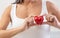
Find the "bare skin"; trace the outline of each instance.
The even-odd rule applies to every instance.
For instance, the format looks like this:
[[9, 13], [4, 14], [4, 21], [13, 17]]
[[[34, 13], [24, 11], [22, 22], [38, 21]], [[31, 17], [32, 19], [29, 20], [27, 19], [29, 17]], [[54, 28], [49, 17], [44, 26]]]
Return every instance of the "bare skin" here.
[[[42, 3], [41, 0], [36, 0], [36, 2], [33, 2], [31, 1], [29, 2], [26, 0], [23, 4], [17, 4], [16, 15], [18, 18], [24, 19], [28, 17], [31, 16], [31, 15], [34, 16], [34, 15], [39, 15], [41, 11], [42, 8]], [[28, 26], [29, 24], [27, 25], [27, 22], [25, 22], [25, 24], [19, 27], [10, 30], [6, 30], [7, 27], [10, 21], [11, 22], [11, 18], [10, 18], [11, 5], [7, 7], [2, 16], [2, 18], [0, 19], [0, 38], [7, 38], [8, 37], [8, 38], [13, 36], [16, 35], [17, 33], [22, 32], [25, 30], [26, 27], [25, 26]], [[57, 18], [60, 21], [59, 15], [60, 16], [60, 13], [59, 10], [55, 7], [55, 5], [48, 1], [46, 3], [48, 4], [46, 4], [47, 5], [47, 7], [49, 14], [55, 15]], [[27, 2], [26, 1], [27, 1]], [[24, 16], [23, 16], [24, 15]], [[30, 19], [30, 18], [29, 18]], [[47, 18], [48, 19], [48, 18]], [[49, 20], [48, 20], [49, 21]], [[32, 24], [33, 25], [33, 24]], [[56, 27], [56, 26], [55, 26]], [[8, 36], [9, 35], [9, 36]]]
[[[60, 10], [58, 10], [58, 8], [53, 4], [49, 2], [49, 4], [47, 1], [47, 6], [49, 14], [45, 16], [47, 17], [46, 18], [48, 22], [47, 23], [51, 25], [60, 29]], [[49, 22], [52, 21], [54, 22]], [[54, 20], [53, 21], [53, 19], [54, 19]]]
[[47, 22], [46, 23], [55, 27], [60, 29], [60, 23], [56, 16], [49, 14], [47, 15], [46, 16]]

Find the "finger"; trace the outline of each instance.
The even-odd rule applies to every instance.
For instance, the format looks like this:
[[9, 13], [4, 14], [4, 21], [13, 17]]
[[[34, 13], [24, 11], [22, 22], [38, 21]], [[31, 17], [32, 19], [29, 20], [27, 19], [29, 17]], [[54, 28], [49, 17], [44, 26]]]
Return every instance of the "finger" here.
[[46, 18], [48, 22], [53, 22], [55, 20], [53, 18], [55, 17], [52, 15], [47, 15]]
[[47, 14], [46, 19], [48, 21], [50, 21], [50, 18]]
[[43, 24], [47, 24], [52, 25], [52, 22], [46, 22]]
[[51, 22], [54, 22], [54, 16], [51, 16], [50, 19]]

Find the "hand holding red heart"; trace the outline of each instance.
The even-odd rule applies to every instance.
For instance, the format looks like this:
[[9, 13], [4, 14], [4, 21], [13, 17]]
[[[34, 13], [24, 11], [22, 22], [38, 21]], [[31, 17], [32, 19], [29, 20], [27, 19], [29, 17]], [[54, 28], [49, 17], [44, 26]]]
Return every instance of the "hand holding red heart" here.
[[[43, 16], [30, 16], [25, 19], [28, 25], [27, 26], [28, 28], [32, 26], [39, 25], [41, 25], [42, 24], [44, 19]], [[34, 22], [35, 20], [35, 24]]]
[[46, 16], [47, 22], [46, 23], [53, 26], [58, 26], [59, 22], [56, 16], [49, 14], [44, 15]]

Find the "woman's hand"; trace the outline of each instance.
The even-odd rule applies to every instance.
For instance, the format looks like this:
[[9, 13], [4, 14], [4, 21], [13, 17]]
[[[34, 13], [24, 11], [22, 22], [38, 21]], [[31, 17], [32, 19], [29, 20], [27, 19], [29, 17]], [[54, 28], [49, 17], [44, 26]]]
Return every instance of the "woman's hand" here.
[[59, 22], [57, 18], [56, 17], [56, 16], [49, 14], [47, 16], [46, 14], [47, 23], [53, 26], [58, 27], [59, 27]]
[[25, 23], [24, 21], [25, 27], [25, 29], [29, 29], [31, 27], [36, 25], [34, 22], [34, 21], [33, 17], [35, 16], [30, 16], [26, 18], [25, 19]]

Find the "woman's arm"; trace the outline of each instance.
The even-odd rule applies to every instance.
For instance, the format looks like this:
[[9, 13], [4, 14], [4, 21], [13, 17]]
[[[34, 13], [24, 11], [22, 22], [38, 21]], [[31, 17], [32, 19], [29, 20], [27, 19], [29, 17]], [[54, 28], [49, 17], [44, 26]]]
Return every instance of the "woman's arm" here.
[[1, 19], [0, 20], [0, 38], [8, 38], [13, 36], [20, 32], [24, 31], [25, 27], [25, 25], [28, 23], [24, 22], [27, 23], [19, 27], [13, 29], [7, 30], [6, 29], [8, 25], [11, 20], [10, 18], [10, 14], [11, 6], [10, 6], [7, 8], [6, 9], [3, 14]]
[[[53, 18], [55, 16], [59, 22], [60, 23], [60, 10], [52, 3], [48, 1], [47, 4], [47, 8], [49, 13], [53, 15]], [[59, 24], [55, 25], [57, 24], [53, 22], [53, 23], [54, 24], [50, 23], [52, 26], [60, 28], [60, 24]], [[49, 16], [49, 15], [48, 14], [48, 16]], [[55, 22], [56, 22], [56, 21], [55, 20]]]
[[21, 26], [13, 29], [7, 30], [0, 30], [0, 38], [9, 38], [15, 35], [24, 31], [25, 29], [24, 25]]
[[51, 2], [47, 1], [47, 8], [49, 13], [57, 17], [57, 18], [60, 22], [60, 11], [58, 7]]
[[[27, 28], [31, 26], [28, 25], [31, 25], [27, 22], [29, 21], [30, 22], [33, 20], [30, 21], [31, 17], [26, 18], [26, 21], [22, 24], [24, 25], [19, 25], [21, 26], [13, 29], [7, 30], [6, 29], [7, 27], [10, 21], [11, 21], [10, 16], [11, 6], [10, 6], [7, 8], [6, 9], [3, 14], [1, 19], [0, 20], [0, 38], [9, 38], [17, 34], [18, 33], [20, 33], [26, 29], [26, 27], [27, 25]], [[29, 19], [30, 20], [28, 20], [28, 19]]]
[[11, 6], [8, 6], [5, 10], [2, 16], [1, 15], [0, 24], [0, 31], [1, 29], [6, 30], [7, 27], [11, 19], [10, 18], [10, 14]]

